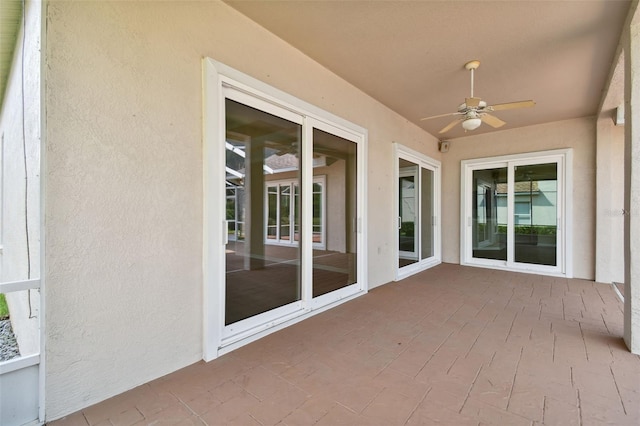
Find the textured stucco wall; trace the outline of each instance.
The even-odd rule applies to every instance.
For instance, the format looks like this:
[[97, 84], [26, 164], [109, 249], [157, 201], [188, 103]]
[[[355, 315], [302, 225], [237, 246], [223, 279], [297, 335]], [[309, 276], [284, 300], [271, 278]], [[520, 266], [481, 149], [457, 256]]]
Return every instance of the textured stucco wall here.
[[460, 263], [460, 180], [462, 160], [573, 147], [573, 217], [571, 218], [573, 226], [573, 254], [574, 278], [594, 279], [595, 251], [595, 148], [595, 118], [589, 117], [478, 135], [457, 139], [451, 142], [449, 152], [441, 156], [442, 166], [443, 222], [443, 262]]
[[596, 254], [596, 270], [595, 280], [599, 282], [624, 282], [624, 140], [624, 126], [615, 126], [611, 114], [606, 114], [597, 120], [597, 183], [596, 187], [597, 217], [596, 242], [595, 246]]
[[73, 2], [53, 1], [48, 5], [46, 98], [47, 112], [46, 278], [47, 282], [47, 418], [56, 418], [197, 361], [202, 354], [202, 129], [201, 59], [206, 55], [364, 127], [369, 130], [367, 198], [369, 221], [369, 287], [392, 281], [396, 265], [390, 253], [393, 239], [393, 202], [379, 203], [392, 197], [393, 140], [437, 158], [438, 141], [224, 4], [217, 2]]
[[[40, 278], [40, 121], [40, 37], [41, 3], [29, 1], [26, 5], [25, 22], [28, 30], [24, 33], [20, 30], [0, 119], [0, 137], [2, 141], [2, 172], [0, 236], [0, 283]], [[39, 321], [40, 298], [37, 290], [8, 293], [7, 298], [13, 327], [22, 355], [38, 353], [40, 344]]]

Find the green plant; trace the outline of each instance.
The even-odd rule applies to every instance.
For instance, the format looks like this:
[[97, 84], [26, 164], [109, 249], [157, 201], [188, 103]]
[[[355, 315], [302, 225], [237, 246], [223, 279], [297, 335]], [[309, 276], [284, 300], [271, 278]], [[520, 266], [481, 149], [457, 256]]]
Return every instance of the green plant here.
[[[514, 230], [515, 234], [520, 235], [550, 235], [555, 236], [557, 230], [556, 226], [550, 225], [515, 225]], [[497, 229], [497, 233], [506, 234], [507, 230], [507, 225], [498, 225]]]
[[401, 224], [400, 235], [402, 236], [413, 237], [415, 234], [415, 226], [414, 222], [402, 222]]
[[5, 319], [9, 317], [9, 311], [4, 294], [0, 294], [0, 319]]

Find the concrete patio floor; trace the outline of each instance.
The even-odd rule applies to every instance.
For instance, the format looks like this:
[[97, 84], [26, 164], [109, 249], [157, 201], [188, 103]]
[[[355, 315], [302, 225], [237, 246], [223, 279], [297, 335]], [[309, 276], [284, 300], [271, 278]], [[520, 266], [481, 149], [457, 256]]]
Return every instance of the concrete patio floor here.
[[640, 425], [640, 357], [629, 353], [623, 342], [623, 307], [611, 285], [582, 281], [443, 264], [405, 280], [373, 289], [366, 295], [276, 333], [208, 363], [198, 363], [49, 424], [58, 426], [73, 425], [187, 424], [206, 425], [530, 425]]

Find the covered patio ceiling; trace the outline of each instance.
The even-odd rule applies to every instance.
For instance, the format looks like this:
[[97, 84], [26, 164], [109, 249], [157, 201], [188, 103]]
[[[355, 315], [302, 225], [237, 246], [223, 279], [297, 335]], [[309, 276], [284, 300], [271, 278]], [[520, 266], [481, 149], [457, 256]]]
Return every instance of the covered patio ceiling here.
[[[536, 101], [536, 107], [495, 112], [495, 115], [506, 122], [505, 129], [594, 115], [598, 112], [613, 62], [621, 33], [631, 2], [625, 0], [561, 1], [278, 1], [225, 0], [228, 4], [404, 117], [440, 139], [450, 139], [469, 135], [459, 125], [440, 136], [439, 131], [456, 117], [447, 117], [421, 122], [423, 117], [452, 112], [470, 95], [470, 74], [463, 65], [474, 58], [482, 61], [475, 77], [475, 95], [492, 104], [531, 99]], [[484, 124], [473, 133], [494, 131]]]

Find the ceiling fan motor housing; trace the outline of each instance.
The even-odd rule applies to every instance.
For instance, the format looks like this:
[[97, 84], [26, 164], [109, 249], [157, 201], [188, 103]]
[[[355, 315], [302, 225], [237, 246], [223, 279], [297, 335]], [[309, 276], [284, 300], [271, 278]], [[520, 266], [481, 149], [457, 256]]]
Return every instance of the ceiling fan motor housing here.
[[458, 106], [458, 112], [465, 113], [472, 110], [475, 111], [483, 109], [487, 107], [487, 103], [484, 101], [480, 101], [478, 106], [476, 107], [468, 107], [466, 103], [467, 102], [464, 102]]

